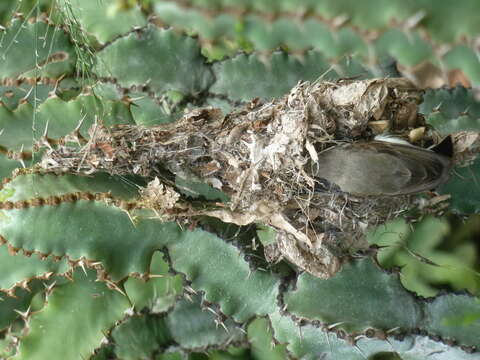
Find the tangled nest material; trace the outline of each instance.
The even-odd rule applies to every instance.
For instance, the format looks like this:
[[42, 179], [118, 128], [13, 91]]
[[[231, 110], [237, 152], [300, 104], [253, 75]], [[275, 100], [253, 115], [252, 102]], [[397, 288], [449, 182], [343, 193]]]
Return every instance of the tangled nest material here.
[[[341, 80], [334, 82], [300, 82], [284, 97], [268, 102], [255, 99], [242, 108], [224, 116], [219, 109], [209, 107], [190, 111], [175, 123], [152, 127], [123, 125], [107, 128], [99, 122], [90, 128], [88, 141], [81, 136], [78, 130], [54, 144], [45, 136], [39, 145], [48, 148], [40, 166], [46, 170], [88, 174], [101, 171], [119, 175], [135, 174], [154, 179], [142, 193], [141, 203], [166, 219], [178, 220], [192, 215], [207, 215], [240, 225], [263, 223], [274, 227], [277, 231], [277, 242], [265, 248], [266, 256], [271, 262], [284, 257], [301, 268], [320, 278], [328, 278], [337, 272], [349, 254], [368, 247], [365, 237], [366, 230], [419, 205], [413, 196], [383, 197], [360, 197], [338, 191], [335, 187], [311, 175], [311, 163], [317, 160], [319, 152], [340, 143], [371, 139], [377, 134], [388, 132], [423, 147], [437, 143], [440, 137], [426, 125], [417, 108], [422, 99], [422, 92], [406, 79]], [[174, 190], [174, 177], [205, 182], [231, 197], [227, 204], [212, 203], [197, 210]], [[462, 133], [455, 139], [468, 138], [469, 146], [458, 140], [455, 145], [463, 156], [462, 161], [468, 160], [472, 148], [478, 149], [478, 135]]]

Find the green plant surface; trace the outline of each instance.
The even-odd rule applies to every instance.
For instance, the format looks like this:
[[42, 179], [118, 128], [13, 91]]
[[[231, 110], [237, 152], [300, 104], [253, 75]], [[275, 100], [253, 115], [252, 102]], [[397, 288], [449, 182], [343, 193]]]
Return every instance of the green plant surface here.
[[0, 191], [0, 201], [25, 201], [40, 197], [45, 198], [52, 196], [59, 196], [71, 193], [81, 192], [98, 193], [108, 193], [117, 198], [124, 200], [132, 200], [138, 197], [138, 188], [133, 185], [137, 180], [140, 184], [145, 185], [145, 183], [134, 177], [126, 177], [114, 176], [104, 173], [98, 173], [87, 176], [81, 176], [70, 174], [57, 175], [49, 173], [27, 173], [17, 175], [4, 185]]
[[300, 80], [315, 80], [320, 77], [325, 80], [332, 80], [353, 75], [367, 78], [371, 73], [354, 60], [345, 60], [332, 67], [318, 51], [308, 51], [301, 60], [283, 52], [276, 52], [268, 56], [263, 57], [257, 54], [249, 55], [242, 54], [214, 64], [213, 69], [217, 80], [210, 89], [213, 94], [226, 95], [229, 99], [237, 101], [241, 100], [245, 101], [254, 97], [269, 99], [282, 96]]
[[[358, 56], [366, 56], [368, 53], [368, 49], [365, 45], [360, 36], [351, 29], [347, 28], [342, 28], [337, 31], [332, 31], [328, 25], [312, 20], [308, 20], [300, 26], [301, 35], [304, 40], [304, 44], [308, 47], [312, 46], [326, 57], [330, 61], [337, 63], [339, 59], [347, 55]], [[293, 37], [287, 45], [289, 47], [295, 46], [295, 39]], [[281, 22], [277, 20], [277, 25]]]
[[460, 131], [480, 131], [480, 104], [475, 98], [474, 91], [461, 87], [457, 87], [452, 89], [445, 89], [427, 90], [424, 96], [419, 111], [425, 115], [428, 123], [433, 126], [436, 130], [445, 135]]
[[111, 125], [116, 124], [134, 124], [128, 105], [122, 103], [104, 101], [92, 95], [82, 95], [70, 101], [65, 101], [56, 97], [51, 97], [35, 108], [27, 103], [20, 105], [14, 112], [0, 106], [0, 126], [4, 129], [0, 136], [0, 145], [12, 150], [31, 150], [34, 139], [40, 139], [48, 125], [48, 136], [57, 139], [75, 130], [79, 124], [81, 136], [87, 137], [87, 130], [97, 121], [101, 121], [105, 124]]
[[428, 116], [428, 122], [434, 127], [438, 125], [438, 130], [440, 133], [446, 135], [459, 130], [455, 129], [460, 129], [466, 131], [477, 131], [480, 127], [480, 118], [473, 118], [468, 114], [460, 114], [455, 118], [447, 118], [440, 112], [434, 112]]
[[480, 79], [480, 70], [478, 66], [479, 62], [477, 55], [475, 51], [469, 47], [465, 45], [457, 45], [450, 50], [445, 56], [443, 60], [447, 68], [452, 69], [461, 69], [468, 79], [470, 79], [475, 86], [479, 85]]
[[189, 359], [189, 357], [187, 355], [182, 352], [178, 351], [179, 352], [167, 352], [160, 354], [158, 354], [155, 358], [155, 360], [180, 360]]
[[0, 290], [5, 292], [13, 290], [16, 287], [29, 287], [28, 283], [37, 278], [49, 278], [53, 274], [62, 274], [67, 272], [70, 268], [66, 260], [54, 261], [52, 258], [41, 260], [35, 256], [27, 257], [20, 253], [14, 256], [10, 255], [6, 246], [0, 246], [0, 267], [2, 270], [0, 273]]
[[102, 81], [98, 81], [93, 85], [93, 90], [96, 96], [104, 100], [109, 101], [120, 101], [125, 95], [126, 89], [121, 88], [116, 84], [112, 82]]
[[16, 160], [9, 159], [5, 154], [1, 153], [0, 154], [0, 178], [2, 179], [7, 177], [11, 174], [13, 170], [22, 166], [20, 162]]
[[192, 350], [205, 351], [209, 348], [219, 346], [224, 347], [233, 342], [241, 341], [245, 336], [231, 320], [226, 320], [221, 327], [215, 314], [202, 305], [200, 296], [194, 296], [188, 300], [184, 299], [177, 301], [172, 311], [163, 315], [154, 315], [148, 314], [140, 316], [134, 316], [128, 319], [112, 331], [112, 335], [116, 350], [116, 354], [122, 359], [129, 360], [151, 359], [153, 353], [161, 353], [171, 346], [177, 346], [184, 350]]
[[67, 102], [57, 98], [52, 98], [40, 105], [37, 109], [36, 125], [38, 129], [44, 129], [48, 122], [49, 137], [58, 138], [75, 129], [82, 120], [81, 135], [87, 136], [86, 130], [96, 121], [101, 121], [109, 126], [116, 124], [134, 124], [128, 105], [118, 102], [108, 102], [91, 95], [81, 95], [76, 98]]
[[292, 321], [290, 317], [275, 313], [270, 316], [276, 340], [288, 344], [287, 348], [290, 354], [298, 358], [307, 359], [330, 358], [334, 359], [357, 360], [372, 358], [376, 354], [388, 353], [392, 355], [389, 359], [423, 360], [427, 357], [436, 360], [471, 360], [478, 359], [478, 354], [467, 353], [458, 347], [453, 347], [425, 336], [408, 335], [399, 340], [389, 335], [387, 340], [371, 339], [360, 337], [354, 347], [345, 340], [340, 339], [334, 334], [326, 332], [320, 328], [310, 325], [299, 326]]
[[232, 342], [240, 342], [245, 335], [235, 324], [231, 319], [222, 320], [221, 314], [216, 315], [214, 309], [207, 309], [208, 306], [202, 306], [202, 296], [193, 296], [190, 300], [184, 299], [177, 302], [173, 311], [167, 315], [166, 320], [171, 334], [174, 341], [184, 349], [195, 349], [202, 350], [214, 345], [225, 346]]
[[[56, 286], [47, 297], [43, 309], [37, 313], [29, 315], [27, 333], [21, 340], [16, 359], [45, 359], [51, 356], [52, 348], [58, 358], [73, 359], [81, 357], [88, 358], [99, 345], [104, 337], [104, 332], [111, 328], [123, 315], [130, 305], [126, 297], [120, 293], [109, 289], [104, 283], [96, 281], [96, 273], [89, 271], [86, 275], [80, 268], [73, 273], [73, 282]], [[60, 336], [65, 333], [66, 328], [69, 336]], [[49, 333], [53, 336], [44, 336]]]
[[381, 36], [375, 43], [378, 58], [387, 54], [393, 57], [401, 64], [408, 67], [412, 67], [426, 61], [436, 62], [433, 46], [423, 40], [420, 34], [416, 33], [412, 34], [398, 29], [390, 29], [381, 35]]
[[[298, 14], [303, 12], [312, 17], [320, 15], [323, 19], [330, 21], [342, 16], [346, 16], [345, 25], [368, 30], [380, 30], [390, 26], [394, 19], [400, 26], [422, 10], [429, 15], [420, 22], [419, 27], [428, 32], [438, 41], [452, 42], [463, 36], [473, 37], [480, 29], [472, 14], [479, 10], [478, 2], [471, 0], [464, 1], [461, 6], [456, 6], [446, 0], [434, 2], [429, 0], [413, 1], [386, 1], [379, 0], [371, 1], [366, 4], [356, 2], [352, 0], [343, 0], [339, 1], [331, 0], [319, 2], [311, 0], [300, 0], [294, 1], [286, 0], [276, 1], [264, 0], [256, 1], [250, 0], [239, 3], [232, 0], [190, 0], [181, 3], [185, 9], [198, 9], [197, 11], [207, 10], [219, 12], [237, 11], [265, 13], [262, 15], [288, 13]], [[456, 19], [465, 19], [465, 22], [458, 23], [454, 21], [448, 21], [451, 16]]]
[[1, 290], [0, 293], [0, 331], [3, 331], [13, 324], [16, 319], [20, 318], [20, 314], [25, 312], [29, 309], [33, 297], [37, 294], [45, 289], [44, 282], [37, 280], [33, 280], [29, 285], [29, 290], [22, 288], [18, 288], [14, 289], [14, 293], [15, 297], [9, 296]]
[[0, 340], [0, 356], [3, 358], [8, 358], [12, 357], [15, 353], [16, 349], [16, 340], [18, 336], [19, 335], [17, 331], [11, 330], [9, 328], [9, 330], [5, 332]]
[[[182, 8], [176, 3], [167, 1], [156, 1], [154, 7], [154, 13], [165, 23], [176, 28], [183, 28], [187, 33], [198, 34], [204, 39], [202, 46], [202, 50], [207, 53], [210, 59], [220, 59], [236, 50], [240, 48], [247, 49], [249, 45], [242, 47], [242, 43], [244, 36], [242, 33], [243, 26], [242, 21], [227, 13], [211, 17], [201, 16], [196, 9]], [[222, 46], [215, 46], [215, 42], [221, 42]], [[233, 39], [233, 41], [226, 40]]]
[[[37, 207], [30, 207], [5, 211], [0, 226], [0, 233], [13, 247], [62, 257], [67, 256], [71, 259], [78, 260], [82, 258], [92, 262], [99, 262], [113, 281], [117, 281], [132, 273], [144, 274], [148, 271], [151, 256], [154, 251], [173, 238], [179, 238], [179, 227], [172, 223], [163, 224], [153, 220], [143, 220], [133, 224], [126, 212], [114, 206], [107, 205], [103, 202], [80, 200], [73, 202], [65, 202], [55, 206], [48, 205]], [[48, 223], [43, 219], [49, 219]]]
[[41, 103], [48, 98], [51, 91], [54, 90], [54, 86], [50, 84], [34, 84], [22, 83], [18, 86], [0, 86], [0, 102], [1, 106], [5, 106], [8, 110], [12, 111], [16, 109], [20, 103], [27, 102], [33, 106], [35, 102]]
[[[479, 29], [467, 10], [480, 10], [477, 4], [472, 1], [452, 9], [450, 4], [444, 1], [438, 6], [432, 6], [432, 2], [427, 0], [420, 6], [413, 2], [385, 1], [373, 1], [359, 6], [354, 1], [348, 0], [340, 4], [332, 1], [322, 2], [318, 4], [307, 1], [295, 1], [295, 6], [286, 10], [279, 2], [269, 3], [267, 7], [257, 8], [257, 3], [253, 4], [223, 3], [215, 5], [211, 3], [200, 4], [195, 2], [178, 4], [170, 1], [163, 1], [155, 3], [155, 12], [160, 19], [170, 25], [199, 35], [204, 53], [211, 59], [218, 59], [227, 56], [232, 56], [238, 49], [266, 51], [271, 51], [281, 47], [292, 51], [303, 52], [314, 47], [333, 65], [344, 56], [356, 56], [357, 60], [367, 65], [376, 66], [385, 56], [392, 56], [403, 66], [413, 70], [416, 65], [429, 62], [448, 71], [459, 69], [475, 84], [480, 83], [480, 73], [478, 69], [478, 59], [473, 48], [466, 45], [456, 45], [460, 38], [473, 37]], [[460, 13], [468, 18], [466, 22], [447, 33], [441, 24], [446, 12]], [[445, 48], [440, 50], [442, 44]]]
[[[273, 311], [275, 307], [275, 299], [278, 293], [278, 280], [268, 272], [250, 269], [248, 263], [243, 260], [240, 251], [233, 246], [226, 243], [216, 236], [206, 231], [196, 230], [182, 233], [182, 241], [172, 242], [168, 249], [173, 269], [180, 272], [184, 273], [194, 289], [204, 291], [206, 300], [219, 304], [221, 312], [232, 317], [235, 321], [244, 322], [255, 315], [264, 315]], [[184, 254], [196, 254], [189, 258]]]
[[4, 107], [0, 107], [0, 127], [5, 130], [0, 135], [0, 145], [6, 148], [19, 151], [25, 148], [27, 150], [32, 148], [32, 136], [33, 138], [32, 124], [33, 106], [27, 103], [19, 106], [15, 111], [11, 111]]
[[247, 329], [248, 339], [251, 346], [251, 356], [256, 359], [261, 360], [279, 360], [287, 358], [286, 346], [282, 344], [274, 344], [273, 333], [269, 320], [266, 318], [257, 318], [249, 324]]
[[173, 122], [182, 116], [183, 112], [188, 105], [184, 101], [184, 94], [174, 91], [168, 91], [160, 96], [156, 96], [149, 86], [141, 86], [142, 90], [136, 89], [132, 90], [128, 88], [122, 88], [117, 84], [106, 81], [98, 81], [94, 87], [94, 93], [99, 97], [105, 100], [118, 101], [122, 101], [130, 103], [130, 110], [133, 118], [136, 124], [146, 126], [153, 126]]
[[61, 12], [68, 14], [75, 18], [71, 20], [79, 23], [84, 31], [95, 36], [100, 42], [104, 43], [135, 28], [146, 25], [147, 21], [145, 17], [142, 13], [138, 5], [128, 6], [124, 6], [121, 1], [74, 0], [59, 0], [57, 4]]
[[288, 311], [296, 315], [313, 320], [316, 319], [329, 324], [341, 322], [339, 326], [349, 332], [355, 331], [359, 332], [368, 327], [387, 329], [398, 327], [404, 329], [413, 329], [421, 317], [421, 306], [416, 302], [415, 298], [402, 287], [397, 277], [383, 272], [373, 264], [371, 260], [363, 260], [345, 266], [343, 270], [330, 279], [325, 281], [306, 273], [298, 277], [296, 290], [288, 292], [285, 296], [285, 303]]
[[[61, 75], [72, 74], [76, 60], [76, 56], [67, 34], [62, 30], [57, 27], [49, 25], [43, 22], [36, 22], [32, 24], [26, 21], [19, 19], [15, 19], [0, 36], [0, 42], [2, 50], [0, 58], [0, 79], [8, 78], [29, 77], [40, 77], [59, 78]], [[33, 56], [24, 56], [34, 48]]]
[[0, 104], [11, 111], [15, 110], [20, 104], [27, 102], [35, 107], [42, 103], [51, 96], [56, 95], [62, 99], [67, 101], [79, 95], [80, 87], [74, 77], [68, 77], [61, 79], [35, 79], [28, 80], [24, 79], [18, 80], [18, 85], [15, 80], [13, 85], [10, 80], [5, 80], [6, 86], [0, 85]]
[[[419, 111], [424, 114], [427, 122], [443, 135], [446, 135], [462, 131], [479, 131], [480, 127], [480, 104], [476, 99], [473, 90], [461, 87], [457, 87], [452, 89], [445, 89], [427, 90], [424, 96]], [[439, 187], [440, 194], [451, 194], [450, 205], [450, 209], [454, 212], [462, 214], [471, 214], [478, 213], [480, 210], [478, 199], [480, 198], [480, 188], [477, 177], [479, 173], [480, 160], [476, 159], [473, 163], [466, 167], [462, 166], [456, 167], [452, 171], [450, 180]], [[468, 186], [470, 192], [465, 192], [465, 186]]]
[[408, 333], [416, 329], [424, 329], [429, 336], [439, 335], [445, 339], [450, 338], [456, 339], [464, 346], [478, 346], [478, 315], [480, 311], [480, 305], [477, 298], [470, 295], [457, 296], [452, 294], [447, 294], [439, 296], [430, 301], [424, 301], [415, 297], [401, 286], [398, 277], [384, 273], [368, 259], [350, 264], [332, 278], [327, 280], [322, 280], [303, 273], [297, 281], [295, 290], [287, 292], [284, 298], [287, 312], [301, 318], [312, 320], [320, 320], [321, 323], [336, 324], [335, 329], [343, 329], [348, 332], [362, 333], [367, 328], [383, 329], [385, 332], [390, 329], [397, 329]]
[[205, 65], [197, 43], [193, 38], [176, 34], [173, 30], [162, 30], [150, 25], [141, 31], [129, 34], [118, 39], [97, 53], [98, 64], [96, 70], [97, 75], [101, 77], [114, 78], [123, 87], [147, 84], [157, 95], [169, 90], [174, 90], [186, 95], [194, 97], [206, 89], [213, 80], [210, 68]]
[[[346, 13], [350, 15], [350, 23], [366, 28], [379, 28], [388, 26], [388, 21], [395, 19], [402, 21], [408, 20], [413, 15], [419, 11], [425, 11], [428, 15], [419, 25], [430, 33], [438, 41], [452, 42], [464, 35], [472, 35], [479, 31], [478, 23], [475, 23], [469, 13], [478, 9], [478, 3], [472, 0], [466, 1], [460, 6], [455, 6], [451, 3], [444, 0], [433, 2], [428, 0], [414, 1], [398, 1], [386, 2], [379, 0], [370, 2], [367, 6], [362, 5], [350, 0], [335, 1], [329, 0], [318, 4], [317, 11], [328, 18], [332, 18]], [[455, 18], [459, 16], [467, 21], [447, 24], [447, 19], [451, 16]]]
[[[439, 188], [439, 192], [443, 194], [452, 194], [452, 198], [450, 200], [450, 209], [454, 212], [461, 214], [476, 214], [480, 213], [480, 185], [479, 181], [480, 167], [480, 158], [477, 158], [473, 164], [467, 167], [458, 167], [454, 169], [450, 181]], [[465, 191], [467, 185], [469, 191]]]
[[[236, 23], [238, 20], [234, 15], [227, 13], [220, 13], [216, 16], [206, 17], [208, 16], [201, 16], [201, 10], [190, 7], [182, 7], [181, 4], [169, 1], [155, 1], [155, 13], [159, 15], [161, 19], [170, 25], [179, 28], [185, 27], [192, 32], [197, 32], [204, 38], [208, 40], [213, 40], [222, 37], [222, 36], [233, 37], [240, 32], [240, 28], [235, 28]], [[183, 22], [188, 19], [188, 23]]]
[[158, 313], [165, 312], [174, 305], [176, 299], [183, 293], [183, 282], [181, 276], [169, 274], [169, 268], [168, 264], [163, 258], [163, 254], [157, 251], [153, 254], [150, 266], [149, 277], [147, 281], [133, 277], [129, 277], [123, 285], [127, 295], [137, 311], [144, 309], [148, 309], [150, 313]]
[[223, 114], [227, 114], [231, 112], [235, 109], [233, 102], [229, 101], [228, 99], [224, 99], [223, 96], [218, 97], [212, 96], [211, 96], [206, 99], [206, 106], [211, 106], [215, 108], [217, 108], [221, 110]]
[[274, 244], [276, 241], [276, 236], [277, 232], [274, 227], [263, 225], [265, 224], [257, 224], [256, 228], [256, 232], [259, 239], [263, 246], [268, 246], [266, 245]]
[[133, 102], [130, 108], [133, 118], [136, 124], [146, 126], [152, 126], [174, 122], [176, 120], [181, 117], [183, 108], [183, 106], [178, 106], [178, 103], [171, 101], [168, 96], [164, 96], [161, 98], [154, 98], [145, 93], [135, 93], [137, 92], [129, 94]]
[[329, 70], [329, 64], [324, 62], [318, 54], [312, 52], [308, 55], [303, 64], [298, 60], [284, 53], [279, 52], [271, 55], [267, 62], [262, 62], [258, 56], [252, 55], [240, 55], [228, 60], [214, 64], [213, 69], [217, 80], [213, 85], [210, 90], [213, 94], [224, 94], [233, 100], [247, 100], [254, 97], [271, 98], [281, 96], [297, 83], [300, 79], [309, 80], [314, 79]]
[[220, 200], [218, 201], [228, 202], [229, 200], [228, 196], [219, 190], [214, 188], [208, 184], [201, 182], [201, 179], [197, 179], [193, 177], [188, 180], [178, 176], [175, 176], [175, 182], [176, 188], [183, 194], [191, 198], [196, 199], [196, 198], [203, 197], [208, 200]]
[[[248, 349], [243, 348], [239, 348], [231, 346], [226, 351], [220, 350], [209, 351], [206, 359], [219, 360], [243, 360], [249, 358], [249, 353]], [[205, 356], [202, 357], [200, 353], [196, 353], [190, 358], [197, 360], [205, 359]]]
[[281, 315], [277, 312], [270, 315], [270, 318], [274, 332], [275, 339], [281, 343], [285, 343], [290, 354], [298, 358], [307, 359], [315, 359], [323, 357], [328, 358], [328, 357], [349, 360], [365, 359], [366, 354], [359, 353], [357, 349], [352, 346], [346, 344], [346, 342], [337, 338], [334, 334], [329, 334], [316, 327], [307, 325], [307, 326], [300, 327], [294, 323], [290, 317]]
[[[265, 101], [283, 96], [300, 80], [366, 79], [398, 75], [399, 70], [413, 76], [417, 67], [433, 63], [446, 78], [455, 69], [477, 87], [480, 77], [475, 41], [480, 28], [475, 16], [480, 10], [477, 0], [467, 0], [461, 5], [445, 0], [374, 0], [365, 4], [354, 0], [250, 0], [242, 2], [231, 0], [110, 0], [0, 1], [0, 174], [3, 178], [0, 203], [0, 358], [25, 359], [267, 359], [376, 359], [384, 357], [418, 360], [478, 359], [480, 306], [477, 298], [458, 289], [478, 293], [477, 250], [472, 241], [459, 241], [452, 217], [415, 219], [412, 228], [403, 220], [392, 221], [369, 237], [370, 243], [380, 246], [375, 258], [351, 260], [332, 278], [323, 280], [301, 272], [291, 263], [268, 264], [263, 249], [276, 240], [275, 233], [261, 224], [241, 227], [190, 213], [211, 206], [228, 208], [229, 198], [189, 174], [175, 179], [175, 188], [181, 195], [178, 208], [161, 214], [176, 221], [162, 222], [138, 192], [152, 179], [96, 173], [90, 175], [41, 173], [29, 168], [10, 173], [19, 166], [35, 166], [43, 155], [33, 146], [47, 128], [52, 145], [78, 128], [82, 137], [89, 138], [88, 130], [93, 124], [153, 126], [173, 122], [189, 110], [210, 105], [221, 108], [225, 115], [257, 97]], [[444, 135], [464, 130], [479, 131], [480, 108], [475, 89], [460, 88], [427, 90], [420, 108], [428, 123]], [[449, 182], [439, 188], [441, 194], [451, 194], [449, 211], [465, 215], [479, 212], [478, 176], [479, 158], [471, 166], [455, 169]], [[6, 16], [21, 11], [27, 12], [8, 22]], [[24, 161], [12, 160], [23, 151]]]
[[433, 286], [449, 286], [456, 290], [468, 289], [471, 293], [478, 294], [480, 277], [474, 270], [476, 259], [475, 245], [470, 242], [459, 244], [453, 249], [440, 249], [445, 237], [452, 234], [447, 220], [442, 218], [425, 217], [421, 222], [411, 225], [407, 224], [404, 219], [398, 219], [378, 227], [369, 234], [369, 243], [381, 246], [378, 256], [379, 263], [385, 268], [398, 267], [402, 268], [402, 275], [400, 279], [405, 288], [421, 296], [428, 297], [438, 294], [439, 290]]
[[480, 331], [480, 304], [479, 299], [466, 294], [449, 294], [435, 298], [432, 302], [427, 303], [425, 307], [425, 318], [426, 328], [429, 333], [440, 336], [443, 338], [454, 338], [464, 345], [468, 345], [479, 346], [479, 340], [478, 332]]
[[147, 360], [152, 358], [152, 354], [173, 343], [173, 341], [170, 329], [163, 316], [142, 315], [144, 316], [132, 316], [113, 329], [112, 336], [115, 349], [115, 354], [120, 358], [126, 360]]
[[[239, 270], [226, 278], [219, 278], [215, 274], [230, 273], [226, 271], [239, 255], [238, 250], [212, 235], [205, 232], [186, 233], [180, 234], [177, 225], [169, 223], [162, 224], [152, 220], [141, 220], [133, 225], [124, 211], [99, 201], [78, 200], [74, 202], [61, 202], [55, 206], [49, 205], [19, 209], [4, 210], [3, 222], [0, 226], [2, 235], [12, 246], [26, 250], [78, 259], [84, 258], [90, 261], [100, 261], [107, 273], [114, 281], [122, 278], [131, 273], [146, 274], [151, 255], [153, 251], [169, 243], [170, 255], [175, 269], [186, 273], [193, 283], [194, 287], [205, 290], [210, 301], [219, 299], [225, 291], [231, 291], [232, 295], [223, 304], [226, 313], [242, 319], [257, 313], [264, 314], [271, 310], [276, 293], [277, 280], [267, 274], [256, 271], [251, 274], [247, 263], [238, 263]], [[194, 247], [198, 257], [191, 259], [181, 256], [182, 251], [189, 251], [189, 247]], [[244, 282], [249, 290], [245, 293], [231, 284]], [[203, 258], [210, 267], [204, 267], [201, 271], [197, 269]], [[196, 237], [205, 238], [200, 249]], [[248, 296], [257, 293], [256, 289], [262, 289], [260, 296]], [[49, 223], [43, 223], [42, 218], [49, 218]], [[182, 241], [171, 241], [180, 236]], [[101, 219], [109, 219], [107, 224]], [[154, 234], [163, 234], [160, 238]]]
[[94, 354], [89, 358], [92, 360], [109, 360], [115, 357], [115, 355], [114, 348], [112, 344], [108, 344], [110, 345], [100, 347], [99, 349], [96, 349]]
[[7, 0], [0, 2], [0, 25], [6, 26], [11, 20], [15, 13], [20, 13], [27, 17], [31, 16], [37, 12], [48, 11], [51, 5], [52, 0], [34, 0], [12, 1]]

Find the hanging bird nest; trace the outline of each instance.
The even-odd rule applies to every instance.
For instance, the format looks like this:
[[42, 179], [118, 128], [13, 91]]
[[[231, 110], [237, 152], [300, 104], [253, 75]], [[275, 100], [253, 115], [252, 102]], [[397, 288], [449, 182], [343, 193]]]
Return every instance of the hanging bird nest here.
[[[376, 134], [390, 133], [422, 148], [439, 142], [440, 137], [426, 125], [418, 109], [423, 93], [406, 79], [341, 80], [334, 82], [300, 82], [285, 97], [266, 102], [256, 99], [226, 116], [218, 109], [209, 107], [190, 111], [175, 123], [151, 127], [131, 125], [105, 126], [99, 121], [89, 129], [89, 140], [83, 139], [77, 131], [55, 144], [45, 136], [38, 145], [48, 148], [40, 165], [45, 170], [89, 174], [100, 171], [120, 175], [136, 174], [153, 180], [142, 194], [141, 205], [153, 209], [165, 219], [178, 219], [200, 215], [207, 215], [240, 225], [262, 222], [277, 229], [277, 242], [266, 247], [267, 259], [275, 261], [279, 255], [318, 277], [327, 278], [337, 272], [350, 253], [369, 247], [364, 237], [367, 230], [420, 205], [412, 195], [390, 196], [362, 196], [346, 193], [333, 184], [321, 179], [321, 163], [317, 162], [322, 151], [340, 144], [372, 140]], [[199, 210], [178, 195], [174, 188], [174, 177], [205, 182], [229, 196], [230, 200], [227, 204], [210, 203]], [[318, 164], [318, 175], [312, 173], [312, 164]], [[478, 146], [478, 137], [473, 140], [469, 137]]]

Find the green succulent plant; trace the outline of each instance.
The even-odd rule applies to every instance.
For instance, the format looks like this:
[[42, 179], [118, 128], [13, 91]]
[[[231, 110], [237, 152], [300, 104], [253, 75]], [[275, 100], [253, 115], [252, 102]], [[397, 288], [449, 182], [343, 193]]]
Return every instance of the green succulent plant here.
[[[259, 1], [195, 0], [182, 1], [72, 0], [7, 2], [0, 3], [0, 263], [0, 358], [11, 359], [294, 359], [480, 359], [480, 314], [477, 246], [470, 239], [479, 232], [478, 212], [480, 208], [478, 144], [474, 137], [480, 128], [478, 97], [480, 68], [475, 45], [480, 29], [475, 16], [480, 10], [480, 4], [473, 0], [459, 4], [446, 1], [317, 1], [305, 0]], [[261, 222], [240, 225], [213, 217], [211, 210], [225, 209], [234, 200], [190, 173], [172, 175], [159, 164], [160, 184], [174, 191], [183, 208], [151, 206], [145, 194], [153, 177], [133, 173], [56, 171], [43, 167], [46, 152], [67, 144], [77, 150], [92, 148], [95, 129], [149, 129], [176, 124], [184, 115], [207, 108], [235, 114], [259, 102], [277, 101], [300, 81], [408, 77], [419, 86], [432, 84], [421, 77], [426, 73], [446, 86], [454, 74], [465, 87], [425, 89], [419, 109], [426, 122], [443, 135], [466, 132], [474, 139], [468, 146], [469, 166], [456, 168], [449, 182], [441, 186], [438, 193], [451, 196], [447, 206], [433, 217], [428, 206], [373, 229], [367, 238], [371, 247], [352, 254], [338, 273], [321, 280], [284, 260], [274, 264], [267, 261], [263, 251], [276, 241], [276, 229]], [[180, 219], [171, 213], [187, 209], [195, 213]], [[100, 149], [108, 156], [110, 143]]]

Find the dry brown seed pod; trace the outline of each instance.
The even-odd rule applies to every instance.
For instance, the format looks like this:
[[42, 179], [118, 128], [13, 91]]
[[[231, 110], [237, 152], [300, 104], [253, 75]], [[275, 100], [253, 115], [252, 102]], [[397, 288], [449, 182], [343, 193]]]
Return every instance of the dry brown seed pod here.
[[448, 178], [452, 163], [450, 158], [430, 150], [410, 145], [398, 144], [381, 141], [371, 141], [345, 144], [329, 148], [318, 155], [318, 162], [313, 164], [312, 172], [315, 177], [325, 179], [331, 183], [339, 186], [342, 191], [357, 195], [390, 196], [410, 194], [430, 190], [445, 182]]

